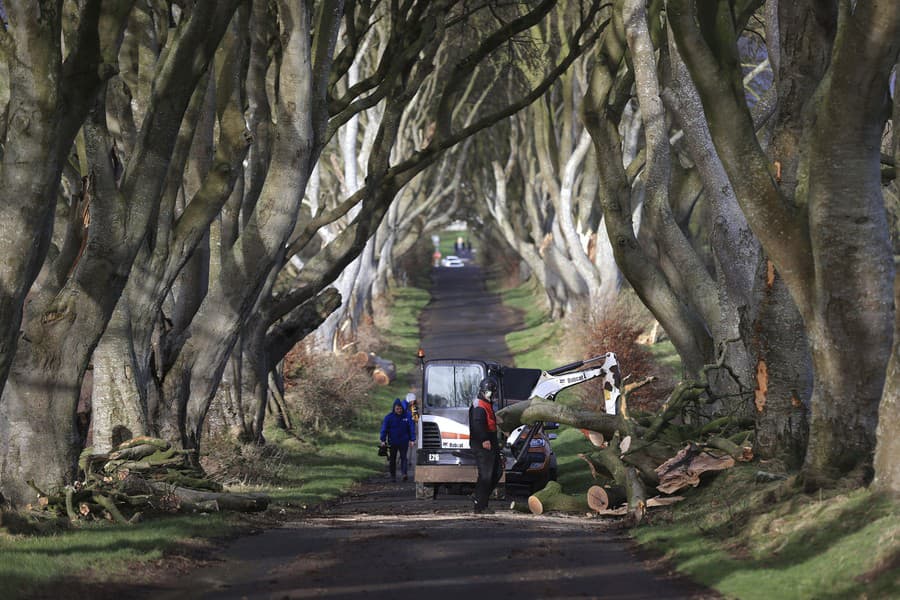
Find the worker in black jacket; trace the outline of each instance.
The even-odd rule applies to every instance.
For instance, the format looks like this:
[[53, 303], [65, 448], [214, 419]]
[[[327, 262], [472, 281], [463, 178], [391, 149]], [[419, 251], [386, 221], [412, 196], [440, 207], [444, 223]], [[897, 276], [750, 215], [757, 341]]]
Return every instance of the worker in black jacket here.
[[474, 512], [478, 514], [486, 512], [489, 496], [501, 477], [503, 468], [497, 434], [497, 425], [492, 403], [492, 399], [497, 399], [498, 387], [496, 379], [489, 376], [480, 382], [477, 396], [469, 411], [470, 447], [475, 457], [478, 475], [474, 495]]

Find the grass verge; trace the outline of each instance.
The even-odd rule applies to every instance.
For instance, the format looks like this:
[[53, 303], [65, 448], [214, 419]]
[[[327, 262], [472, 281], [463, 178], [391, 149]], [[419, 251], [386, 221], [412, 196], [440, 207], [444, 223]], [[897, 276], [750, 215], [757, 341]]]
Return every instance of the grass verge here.
[[662, 553], [683, 573], [731, 598], [750, 600], [778, 598], [786, 600], [900, 597], [900, 507], [896, 500], [863, 489], [826, 491], [813, 495], [802, 494], [792, 481], [757, 483], [758, 464], [733, 468], [696, 490], [689, 491], [686, 502], [660, 513], [651, 513], [650, 523], [634, 530], [635, 539], [644, 546]]
[[228, 536], [239, 530], [240, 521], [220, 513], [200, 516], [180, 516], [149, 521], [131, 526], [101, 525], [47, 536], [0, 536], [0, 595], [5, 599], [27, 597], [44, 588], [58, 589], [60, 580], [79, 579], [83, 578], [98, 581], [111, 581], [118, 578], [135, 576], [132, 564], [156, 561], [173, 552], [190, 550], [193, 554], [210, 543], [201, 540]]
[[559, 351], [562, 328], [561, 324], [550, 320], [545, 302], [535, 300], [543, 297], [543, 293], [538, 288], [538, 284], [534, 279], [530, 279], [519, 286], [499, 291], [504, 304], [521, 311], [524, 323], [523, 328], [505, 335], [506, 343], [515, 359], [516, 366], [522, 368], [537, 368], [546, 369], [563, 364], [571, 359], [565, 357], [561, 360]]

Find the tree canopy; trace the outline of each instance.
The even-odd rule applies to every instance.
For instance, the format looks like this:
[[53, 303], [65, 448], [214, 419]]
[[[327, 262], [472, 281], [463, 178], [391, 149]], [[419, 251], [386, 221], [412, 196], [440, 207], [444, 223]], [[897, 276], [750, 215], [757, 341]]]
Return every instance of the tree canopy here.
[[196, 455], [211, 404], [243, 398], [228, 410], [231, 429], [243, 442], [261, 442], [270, 384], [287, 352], [304, 337], [322, 351], [335, 351], [402, 274], [398, 266], [420, 239], [459, 218], [519, 260], [544, 289], [554, 319], [581, 310], [600, 316], [627, 284], [671, 337], [688, 375], [695, 376], [725, 353], [731, 373], [712, 376], [708, 419], [728, 409], [719, 398], [738, 397], [737, 412], [754, 419], [757, 453], [796, 465], [812, 487], [849, 474], [900, 492], [896, 442], [888, 433], [898, 424], [896, 258], [899, 253], [897, 172], [899, 103], [895, 89], [900, 37], [900, 14], [888, 2], [719, 0], [367, 1], [4, 0], [0, 50], [0, 176], [6, 197], [0, 206], [0, 493], [15, 504], [27, 495], [29, 478], [46, 487], [72, 480], [82, 440], [73, 419], [87, 376], [92, 382], [92, 444], [102, 451], [131, 436], [156, 435]]

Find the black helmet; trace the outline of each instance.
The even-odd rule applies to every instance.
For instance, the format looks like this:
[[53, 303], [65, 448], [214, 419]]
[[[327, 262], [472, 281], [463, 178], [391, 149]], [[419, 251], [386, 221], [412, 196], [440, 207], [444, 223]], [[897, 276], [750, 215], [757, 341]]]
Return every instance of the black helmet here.
[[484, 399], [490, 399], [497, 396], [498, 389], [497, 381], [493, 376], [488, 376], [480, 381], [478, 391], [478, 396]]

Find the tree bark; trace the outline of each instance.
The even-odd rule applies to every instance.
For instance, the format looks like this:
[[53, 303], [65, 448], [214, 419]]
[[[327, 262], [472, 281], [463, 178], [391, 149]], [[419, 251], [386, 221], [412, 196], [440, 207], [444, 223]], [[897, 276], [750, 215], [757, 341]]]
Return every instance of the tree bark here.
[[[786, 283], [803, 316], [815, 370], [811, 408], [810, 437], [803, 470], [810, 486], [871, 463], [878, 402], [882, 394], [892, 335], [894, 274], [880, 185], [880, 138], [884, 121], [887, 81], [900, 49], [900, 13], [887, 5], [866, 5], [839, 15], [832, 51], [815, 54], [829, 61], [809, 100], [798, 103], [809, 108], [797, 116], [802, 130], [797, 189], [781, 188], [759, 143], [744, 98], [737, 58], [735, 22], [728, 10], [715, 13], [700, 26], [695, 19], [697, 6], [690, 0], [670, 2], [668, 15], [682, 54], [700, 91], [714, 141], [747, 219]], [[780, 69], [791, 62], [785, 53], [797, 44], [781, 44]], [[785, 141], [799, 137], [787, 134]]]
[[[877, 443], [874, 461], [875, 476], [874, 481], [874, 488], [900, 495], [900, 437], [896, 433], [900, 428], [900, 310], [895, 315], [894, 344], [886, 375], [886, 382], [879, 408], [879, 419], [877, 431]], [[900, 302], [900, 276], [895, 281], [895, 299]]]
[[[115, 165], [110, 161], [105, 95], [101, 95], [85, 125], [86, 146], [93, 173], [92, 217], [85, 249], [64, 288], [46, 303], [35, 303], [34, 316], [26, 325], [28, 345], [19, 348], [10, 375], [16, 379], [0, 418], [11, 435], [4, 444], [0, 478], [5, 494], [16, 504], [28, 493], [15, 479], [23, 473], [33, 473], [36, 481], [55, 486], [72, 480], [78, 451], [74, 441], [74, 415], [85, 369], [128, 278], [129, 271], [158, 198], [167, 164], [166, 155], [171, 151], [190, 97], [233, 13], [237, 0], [209, 9], [196, 11], [168, 56], [156, 89], [166, 100], [153, 102], [131, 164], [123, 176], [121, 191], [116, 188]], [[33, 402], [35, 394], [42, 393], [45, 413], [39, 415], [24, 409], [21, 402]], [[34, 375], [49, 367], [56, 369], [44, 391], [34, 384]], [[44, 454], [32, 439], [37, 435], [53, 437]]]
[[5, 4], [11, 26], [2, 32], [4, 67], [9, 69], [9, 100], [1, 127], [4, 150], [0, 166], [0, 181], [6, 197], [0, 204], [0, 256], [0, 314], [4, 315], [0, 335], [0, 393], [5, 383], [15, 354], [25, 297], [46, 256], [53, 227], [54, 209], [64, 164], [76, 135], [103, 85], [114, 73], [122, 33], [133, 1], [102, 5], [99, 1], [86, 2], [79, 10], [77, 31], [68, 56], [63, 60], [61, 42], [63, 25], [59, 6], [14, 1]]

